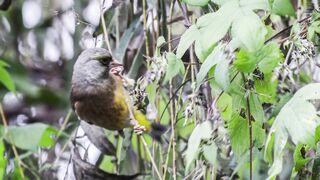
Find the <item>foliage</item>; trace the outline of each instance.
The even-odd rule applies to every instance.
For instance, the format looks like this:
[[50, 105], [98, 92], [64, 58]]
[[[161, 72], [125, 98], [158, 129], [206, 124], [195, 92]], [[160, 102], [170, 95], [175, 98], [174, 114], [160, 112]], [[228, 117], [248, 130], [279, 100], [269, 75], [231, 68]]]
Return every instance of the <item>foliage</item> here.
[[[297, 0], [240, 0], [124, 1], [69, 1], [73, 3], [49, 2], [49, 6], [34, 1], [18, 2], [7, 10], [1, 9], [4, 15], [0, 22], [0, 76], [0, 117], [2, 121], [0, 128], [0, 179], [41, 179], [48, 174], [58, 179], [93, 177], [120, 179], [147, 174], [146, 179], [219, 179], [228, 178], [251, 179], [317, 179], [319, 175], [319, 142], [320, 138], [319, 105], [320, 90], [319, 77], [319, 52], [320, 18], [317, 3]], [[69, 113], [69, 87], [74, 61], [81, 50], [94, 47], [102, 47], [108, 49], [116, 60], [124, 64], [124, 69], [130, 79], [124, 85], [137, 109], [146, 114], [148, 119], [167, 126], [167, 130], [162, 136], [161, 144], [146, 134], [139, 136], [133, 133], [131, 129], [125, 129], [120, 133], [89, 125], [81, 125], [74, 114]], [[48, 7], [52, 7], [58, 13], [53, 15]], [[71, 165], [76, 171], [69, 172]], [[293, 165], [284, 166], [285, 161]]]

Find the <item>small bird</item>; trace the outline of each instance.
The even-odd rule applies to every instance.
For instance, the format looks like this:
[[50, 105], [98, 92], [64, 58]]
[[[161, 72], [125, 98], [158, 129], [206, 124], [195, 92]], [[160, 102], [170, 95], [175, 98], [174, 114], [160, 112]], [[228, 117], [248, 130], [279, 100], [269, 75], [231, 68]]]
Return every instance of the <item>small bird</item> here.
[[[165, 127], [157, 123], [152, 123], [146, 119], [146, 116], [141, 112], [128, 103], [129, 94], [123, 87], [123, 80], [119, 75], [123, 66], [113, 59], [111, 54], [106, 49], [100, 48], [91, 48], [83, 51], [79, 56], [74, 66], [73, 70], [71, 90], [70, 98], [73, 110], [74, 110], [80, 119], [92, 124], [102, 127], [109, 130], [117, 130], [121, 132], [123, 128], [132, 127], [137, 134], [141, 134], [144, 130], [150, 133], [155, 139], [160, 140], [160, 135], [165, 131]], [[132, 108], [132, 113], [130, 113], [130, 108]], [[133, 114], [134, 118], [129, 116]]]

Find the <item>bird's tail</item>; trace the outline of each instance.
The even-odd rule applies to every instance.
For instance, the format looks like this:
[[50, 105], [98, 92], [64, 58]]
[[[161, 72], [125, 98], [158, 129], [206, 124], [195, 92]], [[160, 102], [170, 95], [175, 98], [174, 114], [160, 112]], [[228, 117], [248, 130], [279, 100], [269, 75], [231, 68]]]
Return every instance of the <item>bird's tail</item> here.
[[138, 122], [139, 124], [144, 126], [145, 127], [147, 132], [156, 140], [160, 142], [161, 142], [161, 135], [166, 131], [166, 127], [162, 125], [159, 123], [151, 122], [147, 120], [145, 115], [140, 111], [139, 110], [135, 110], [134, 113], [135, 118]]
[[150, 134], [154, 139], [160, 142], [162, 141], [161, 139], [161, 135], [166, 131], [166, 127], [162, 125], [159, 123], [151, 123], [151, 127]]

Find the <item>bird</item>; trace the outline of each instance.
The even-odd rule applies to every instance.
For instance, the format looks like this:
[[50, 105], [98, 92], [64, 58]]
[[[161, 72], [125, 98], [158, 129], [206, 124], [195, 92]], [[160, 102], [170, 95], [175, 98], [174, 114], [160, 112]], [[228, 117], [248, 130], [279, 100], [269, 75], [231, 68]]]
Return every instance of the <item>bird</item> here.
[[115, 130], [121, 132], [125, 128], [133, 128], [135, 132], [139, 135], [146, 131], [157, 140], [161, 141], [161, 136], [164, 132], [166, 128], [161, 124], [149, 121], [143, 113], [135, 107], [128, 103], [129, 93], [123, 87], [123, 80], [119, 74], [123, 69], [121, 64], [113, 58], [110, 52], [103, 48], [91, 48], [83, 51], [78, 57], [74, 65], [72, 74], [70, 100], [73, 109], [79, 118], [91, 124], [110, 130]]

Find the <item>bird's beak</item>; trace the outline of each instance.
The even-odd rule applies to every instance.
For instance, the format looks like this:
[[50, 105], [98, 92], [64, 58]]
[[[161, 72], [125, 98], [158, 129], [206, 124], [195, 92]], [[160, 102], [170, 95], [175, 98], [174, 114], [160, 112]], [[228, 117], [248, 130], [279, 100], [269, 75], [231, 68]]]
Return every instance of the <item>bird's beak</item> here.
[[114, 60], [110, 62], [110, 69], [114, 68], [118, 68], [122, 67], [123, 69], [123, 65], [117, 61], [115, 60]]

